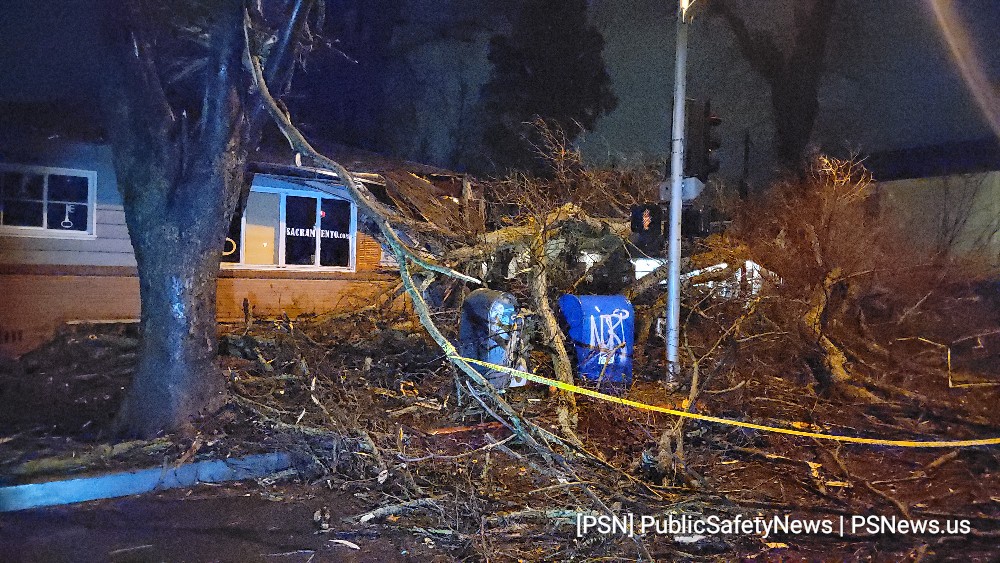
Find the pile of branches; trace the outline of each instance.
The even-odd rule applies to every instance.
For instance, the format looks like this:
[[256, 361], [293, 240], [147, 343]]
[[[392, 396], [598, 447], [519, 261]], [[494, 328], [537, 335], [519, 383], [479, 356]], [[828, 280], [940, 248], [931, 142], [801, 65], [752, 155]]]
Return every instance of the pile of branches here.
[[[428, 288], [439, 279], [451, 284], [484, 285], [479, 277], [488, 258], [508, 251], [516, 256], [525, 256], [525, 265], [505, 277], [521, 277], [529, 295], [542, 346], [549, 354], [554, 374], [560, 381], [573, 382], [573, 371], [563, 334], [550, 302], [553, 292], [547, 277], [561, 261], [578, 260], [579, 251], [565, 252], [573, 244], [562, 233], [578, 229], [623, 238], [627, 229], [622, 220], [617, 224], [592, 218], [583, 208], [572, 204], [550, 209], [543, 215], [538, 213], [539, 206], [523, 206], [535, 214], [514, 216], [514, 224], [463, 246], [452, 241], [442, 244], [437, 233], [409, 224], [379, 202], [339, 164], [316, 151], [268, 93], [258, 57], [248, 53], [248, 63], [268, 110], [294, 150], [316, 167], [331, 171], [343, 179], [367, 225], [377, 227], [376, 237], [394, 256], [398, 265], [402, 286], [417, 317], [430, 338], [460, 375], [459, 382], [484, 411], [510, 431], [525, 452], [520, 454], [511, 450], [509, 455], [523, 460], [558, 489], [572, 483], [565, 492], [570, 501], [566, 510], [613, 514], [611, 504], [596, 486], [578, 476], [579, 468], [590, 465], [592, 471], [608, 471], [627, 480], [627, 474], [589, 453], [575, 433], [577, 418], [575, 399], [571, 393], [557, 393], [558, 435], [519, 413], [472, 365], [464, 360], [441, 328], [426, 298]], [[583, 166], [567, 166], [555, 168], [550, 185], [566, 186], [582, 194], [592, 194], [595, 180]], [[653, 559], [641, 540], [633, 539], [638, 554], [647, 559]], [[430, 255], [422, 249], [448, 247], [455, 249], [442, 256]], [[531, 203], [544, 191], [525, 192], [520, 201]], [[521, 185], [541, 185], [545, 183], [533, 180]], [[561, 195], [551, 191], [546, 202]], [[463, 295], [467, 287], [461, 287], [456, 295]], [[621, 212], [623, 204], [612, 204]]]
[[[560, 291], [623, 291], [655, 302], [655, 293], [633, 281], [631, 272], [617, 281], [579, 263], [581, 252], [630, 258], [624, 215], [602, 216], [584, 209], [585, 202], [544, 201], [548, 192], [565, 198], [575, 185], [594, 191], [595, 172], [569, 166], [547, 178], [509, 177], [494, 185], [495, 197], [519, 202], [516, 212], [503, 215], [508, 224], [442, 256], [421, 255], [415, 247], [393, 248], [401, 265], [401, 284], [425, 331], [416, 333], [404, 317], [385, 317], [391, 306], [346, 317], [280, 322], [266, 328], [280, 337], [251, 332], [261, 353], [241, 355], [256, 365], [232, 382], [236, 393], [275, 427], [335, 433], [357, 439], [336, 462], [318, 460], [322, 478], [344, 473], [366, 484], [362, 494], [381, 507], [378, 518], [411, 511], [415, 531], [444, 544], [497, 558], [562, 558], [626, 554], [649, 559], [678, 555], [680, 547], [666, 538], [607, 537], [566, 546], [576, 513], [596, 514], [741, 511], [710, 494], [712, 478], [694, 465], [717, 448], [779, 460], [791, 459], [752, 447], [761, 437], [639, 414], [603, 403], [584, 403], [578, 411], [573, 397], [558, 393], [540, 409], [498, 393], [451, 348], [457, 308], [476, 280], [518, 295], [536, 319], [535, 358], [539, 372], [573, 382], [572, 363], [551, 303]], [[691, 258], [691, 269], [724, 260], [734, 266], [713, 278], [692, 278], [685, 296], [683, 344], [689, 396], [683, 408], [778, 425], [819, 415], [804, 404], [775, 421], [775, 412], [752, 402], [751, 388], [789, 406], [825, 398], [880, 405], [887, 414], [904, 414], [915, 405], [934, 408], [930, 401], [886, 375], [899, 372], [891, 345], [943, 313], [924, 281], [938, 279], [942, 270], [931, 262], [902, 262], [904, 256], [867, 206], [872, 185], [856, 163], [819, 159], [806, 184], [790, 182], [737, 214], [731, 231], [704, 241], [704, 251]], [[432, 434], [445, 420], [468, 426], [469, 403], [476, 407], [478, 422], [496, 420], [457, 450], [439, 447]], [[767, 270], [760, 281], [731, 279], [737, 267], [750, 259]], [[972, 420], [972, 414], [937, 411], [942, 421], [931, 430], [948, 437], [950, 422]], [[620, 430], [618, 445], [589, 436], [600, 423]], [[951, 278], [937, 287], [943, 299], [955, 300]], [[910, 425], [900, 424], [894, 437], [918, 437]], [[749, 552], [760, 547], [749, 538], [750, 545], [715, 547]], [[457, 384], [468, 403], [455, 405]], [[959, 278], [957, 265], [945, 269]]]
[[[494, 230], [473, 240], [454, 240], [430, 226], [414, 223], [380, 203], [339, 164], [316, 152], [268, 93], [258, 56], [248, 52], [247, 61], [267, 108], [292, 147], [305, 161], [342, 177], [368, 227], [398, 262], [402, 288], [427, 335], [457, 375], [457, 383], [487, 414], [511, 433], [504, 445], [488, 438], [483, 451], [497, 450], [529, 467], [549, 484], [537, 490], [559, 491], [554, 510], [614, 514], [619, 507], [665, 497], [628, 471], [589, 451], [577, 433], [580, 420], [573, 394], [555, 392], [556, 434], [514, 407], [458, 353], [427, 297], [441, 295], [455, 308], [469, 289], [484, 285], [510, 291], [529, 304], [536, 326], [536, 347], [541, 353], [540, 371], [568, 384], [574, 381], [572, 362], [551, 301], [560, 292], [592, 290], [600, 277], [600, 293], [621, 292], [635, 299], [655, 288], [658, 277], [634, 283], [631, 269], [622, 270], [631, 255], [624, 211], [633, 203], [647, 201], [656, 184], [653, 170], [595, 172], [587, 169], [555, 132], [545, 138], [552, 172], [544, 178], [513, 176], [493, 184], [496, 214], [491, 221]], [[927, 399], [881, 377], [874, 359], [892, 360], [883, 336], [903, 334], [911, 322], [934, 302], [928, 297], [909, 299], [927, 288], [911, 281], [922, 278], [897, 262], [900, 254], [867, 206], [871, 179], [856, 162], [819, 158], [805, 181], [788, 182], [772, 191], [768, 201], [746, 208], [728, 234], [708, 243], [711, 256], [727, 256], [735, 270], [741, 256], [763, 266], [769, 279], [751, 291], [742, 286], [721, 296], [725, 282], [688, 292], [684, 344], [688, 358], [686, 370], [691, 376], [686, 409], [695, 410], [706, 383], [724, 381], [734, 389], [754, 376], [754, 370], [783, 370], [805, 388], [863, 403], [885, 403], [888, 394], [927, 406]], [[661, 487], [670, 471], [689, 488], [705, 482], [684, 463], [685, 427], [680, 421], [663, 431], [648, 457]], [[636, 554], [652, 560], [647, 544], [631, 537]], [[416, 479], [403, 479], [409, 497], [422, 491]], [[640, 325], [640, 339], [654, 323], [648, 313]], [[585, 254], [596, 255], [597, 264], [580, 264]], [[874, 335], [875, 322], [882, 329], [894, 322], [895, 328]], [[944, 281], [939, 268], [926, 279]], [[503, 505], [486, 503], [481, 508], [496, 510]], [[516, 498], [526, 508], [528, 497]], [[411, 502], [432, 502], [420, 496]], [[311, 401], [323, 410], [322, 399]]]
[[[462, 393], [455, 389], [454, 369], [424, 332], [415, 330], [404, 315], [385, 309], [373, 312], [256, 322], [230, 327], [223, 339], [224, 364], [229, 368], [231, 395], [252, 421], [305, 460], [300, 469], [306, 479], [351, 491], [379, 509], [358, 517], [362, 523], [407, 514], [400, 524], [452, 551], [506, 560], [630, 554], [652, 560], [675, 552], [666, 541], [657, 547], [629, 537], [595, 537], [581, 544], [566, 541], [574, 532], [576, 514], [616, 514], [680, 502], [673, 493], [651, 485], [541, 426], [557, 422], [547, 405], [526, 400], [537, 392], [502, 400], [518, 412], [516, 420], [498, 414], [485, 390], [461, 381]], [[528, 426], [541, 437], [535, 444], [524, 444], [518, 424]]]
[[[989, 329], [997, 320], [975, 287], [989, 276], [982, 264], [918, 252], [897, 234], [899, 229], [879, 206], [872, 178], [859, 161], [818, 156], [804, 177], [780, 183], [758, 200], [749, 202], [736, 212], [732, 228], [723, 235], [707, 239], [708, 253], [692, 258], [697, 268], [721, 257], [738, 266], [748, 259], [763, 267], [753, 314], [743, 325], [746, 333], [732, 338], [754, 337], [741, 351], [738, 361], [748, 365], [769, 365], [801, 385], [814, 386], [819, 393], [867, 403], [883, 403], [888, 395], [914, 400], [914, 394], [889, 383], [885, 375], [901, 367], [916, 367], [905, 357], [912, 354], [914, 341], [951, 344]], [[737, 310], [722, 315], [699, 313], [701, 328], [714, 323], [710, 336], [722, 331], [744, 312]], [[696, 291], [687, 299], [692, 312], [704, 301]]]

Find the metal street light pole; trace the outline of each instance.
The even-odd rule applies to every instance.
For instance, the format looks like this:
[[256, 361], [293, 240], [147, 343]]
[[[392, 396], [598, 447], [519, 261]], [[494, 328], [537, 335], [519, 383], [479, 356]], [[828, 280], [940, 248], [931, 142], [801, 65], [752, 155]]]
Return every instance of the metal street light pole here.
[[686, 89], [687, 24], [686, 13], [689, 6], [689, 0], [679, 0], [677, 24], [677, 39], [675, 71], [671, 156], [671, 179], [669, 207], [667, 302], [666, 315], [666, 354], [667, 370], [664, 382], [670, 386], [676, 385], [680, 375], [679, 353], [680, 287], [682, 189], [683, 184]]

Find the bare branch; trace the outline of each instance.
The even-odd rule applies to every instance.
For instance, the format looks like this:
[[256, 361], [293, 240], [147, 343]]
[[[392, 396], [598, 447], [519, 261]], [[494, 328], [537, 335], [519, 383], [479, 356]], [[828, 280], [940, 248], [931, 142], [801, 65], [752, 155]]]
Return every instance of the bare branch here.
[[365, 215], [375, 222], [388, 243], [394, 248], [398, 247], [406, 257], [427, 270], [434, 271], [472, 283], [481, 284], [478, 279], [430, 262], [417, 254], [402, 241], [386, 218], [392, 214], [385, 207], [368, 194], [366, 189], [341, 165], [317, 152], [291, 122], [288, 115], [282, 111], [268, 89], [258, 57], [250, 53], [250, 46], [248, 40], [246, 51], [246, 61], [249, 66], [260, 94], [270, 114], [294, 150], [308, 157], [321, 167], [338, 175], [343, 181], [348, 190]]
[[[236, 87], [241, 68], [240, 57], [242, 52], [241, 43], [240, 23], [242, 19], [241, 0], [228, 0], [227, 5], [219, 8], [212, 29], [208, 32], [212, 47], [213, 59], [210, 64], [213, 72], [208, 72], [197, 133], [201, 139], [201, 144], [212, 154], [225, 154], [235, 138], [239, 138], [241, 131], [239, 124], [239, 97]], [[200, 155], [191, 155], [192, 158], [205, 158]]]
[[[262, 72], [266, 85], [276, 85], [276, 92], [280, 95], [286, 90], [290, 82], [297, 51], [296, 41], [303, 35], [308, 26], [308, 16], [316, 0], [290, 0], [290, 5], [284, 20], [284, 26], [277, 32], [275, 41], [270, 47]], [[263, 125], [263, 117], [267, 109], [265, 100], [257, 98], [249, 105], [253, 108], [248, 118], [250, 125], [250, 140], [255, 143]], [[258, 89], [258, 95], [262, 90]]]
[[720, 15], [726, 22], [736, 38], [739, 47], [745, 58], [757, 72], [761, 74], [767, 82], [772, 83], [780, 79], [783, 63], [783, 59], [780, 49], [776, 46], [773, 35], [762, 32], [751, 32], [743, 19], [736, 15], [726, 1], [719, 1], [712, 4], [713, 13]]

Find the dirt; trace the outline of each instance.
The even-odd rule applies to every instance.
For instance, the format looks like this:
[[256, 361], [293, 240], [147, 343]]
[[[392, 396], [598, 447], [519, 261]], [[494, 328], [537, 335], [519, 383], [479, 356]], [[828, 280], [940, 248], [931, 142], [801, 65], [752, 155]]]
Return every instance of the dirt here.
[[[298, 478], [276, 485], [265, 481], [190, 489], [0, 515], [0, 549], [8, 561], [504, 561], [612, 559], [633, 560], [639, 555], [633, 538], [615, 534], [576, 540], [573, 521], [556, 517], [532, 518], [525, 510], [589, 509], [581, 494], [534, 470], [543, 460], [509, 440], [510, 455], [491, 446], [512, 433], [467, 398], [459, 406], [450, 369], [424, 336], [380, 322], [357, 320], [349, 335], [303, 321], [223, 328], [241, 340], [219, 358], [233, 391], [252, 408], [234, 404], [188, 431], [120, 455], [86, 456], [111, 437], [105, 431], [128, 380], [135, 341], [125, 328], [74, 329], [18, 363], [0, 368], [0, 394], [10, 407], [0, 414], [0, 469], [7, 484], [264, 451], [292, 451], [314, 461]], [[853, 514], [903, 518], [902, 506], [916, 519], [969, 520], [970, 533], [938, 535], [864, 534], [835, 537], [786, 534], [763, 539], [752, 535], [708, 537], [686, 545], [670, 535], [646, 538], [646, 548], [658, 560], [996, 560], [995, 539], [1000, 536], [1000, 461], [995, 448], [920, 450], [829, 443], [697, 422], [685, 423], [685, 465], [690, 474], [651, 474], [641, 463], [645, 452], [655, 452], [664, 428], [674, 424], [674, 418], [581, 397], [578, 433], [588, 449], [616, 471], [588, 462], [578, 466], [577, 480], [593, 483], [615, 511], [654, 515], [674, 511], [702, 515], [849, 519]], [[697, 412], [775, 426], [799, 425], [819, 432], [873, 437], [954, 439], [997, 435], [997, 387], [950, 388], [946, 377], [917, 377], [906, 369], [884, 371], [882, 381], [937, 400], [930, 404], [855, 404], [790, 377], [728, 371], [706, 381]], [[553, 401], [548, 388], [532, 386], [505, 394], [518, 413], [554, 431]], [[687, 393], [668, 393], [656, 380], [661, 368], [655, 361], [639, 366], [630, 399], [681, 408]], [[342, 518], [421, 497], [433, 498], [432, 506], [365, 525], [345, 522]], [[61, 472], [19, 477], [12, 471], [49, 458], [87, 460], [77, 466], [59, 465]], [[941, 359], [906, 345], [890, 353], [913, 358], [911, 366], [938, 370]], [[331, 511], [330, 532], [318, 534], [312, 514], [326, 505]], [[332, 434], [306, 438], [273, 422], [324, 429]], [[366, 435], [378, 449], [374, 453], [360, 446]], [[979, 370], [976, 381], [989, 381], [993, 374]], [[330, 540], [353, 541], [360, 551]]]

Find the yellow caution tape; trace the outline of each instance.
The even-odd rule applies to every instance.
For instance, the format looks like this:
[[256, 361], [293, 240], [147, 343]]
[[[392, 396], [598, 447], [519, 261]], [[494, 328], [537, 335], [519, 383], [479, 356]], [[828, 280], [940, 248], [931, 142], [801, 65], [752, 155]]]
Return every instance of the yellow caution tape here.
[[769, 426], [683, 411], [655, 405], [651, 405], [611, 395], [594, 390], [540, 376], [536, 374], [453, 354], [450, 359], [457, 359], [471, 364], [478, 365], [567, 391], [630, 407], [713, 423], [796, 436], [861, 444], [916, 448], [956, 448], [980, 446], [1000, 445], [1000, 437], [967, 440], [931, 441], [894, 440], [837, 435]]

